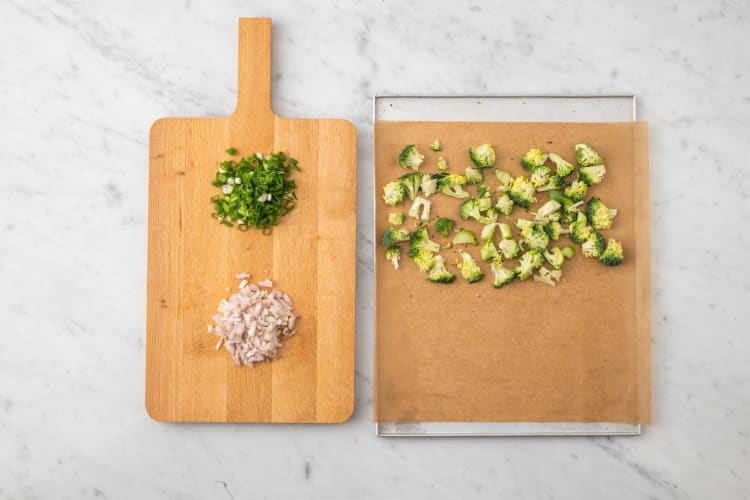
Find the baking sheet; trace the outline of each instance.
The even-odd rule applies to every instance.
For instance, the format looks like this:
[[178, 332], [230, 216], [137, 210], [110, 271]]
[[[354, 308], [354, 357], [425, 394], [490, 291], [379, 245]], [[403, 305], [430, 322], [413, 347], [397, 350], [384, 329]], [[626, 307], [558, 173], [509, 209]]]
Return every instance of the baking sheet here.
[[[488, 344], [486, 339], [470, 339], [483, 355], [478, 358], [472, 349], [461, 349], [455, 338], [441, 339], [439, 349], [425, 348], [452, 319], [441, 318], [432, 326], [429, 319], [414, 324], [384, 325], [383, 319], [398, 317], [398, 297], [382, 315], [383, 298], [395, 290], [409, 295], [409, 300], [429, 299], [436, 291], [434, 286], [404, 274], [396, 275], [386, 269], [378, 277], [379, 332], [400, 330], [391, 346], [386, 335], [378, 336], [379, 359], [378, 364], [377, 414], [379, 435], [541, 434], [623, 434], [640, 432], [639, 422], [646, 421], [650, 392], [643, 389], [637, 378], [651, 365], [638, 357], [640, 347], [633, 345], [633, 337], [628, 335], [642, 319], [619, 310], [600, 319], [597, 329], [608, 334], [577, 340], [559, 329], [533, 328], [523, 334], [494, 336]], [[635, 109], [633, 97], [595, 97], [583, 98], [547, 97], [379, 98], [375, 100], [375, 122], [410, 119], [512, 121], [513, 116], [524, 121], [573, 118], [578, 122], [605, 120], [626, 122], [633, 119]], [[571, 142], [544, 146], [548, 149], [565, 153], [581, 137], [565, 137], [565, 133], [577, 133], [573, 125], [538, 124], [529, 128], [477, 123], [470, 126], [432, 123], [412, 124], [375, 123], [379, 134], [375, 149], [385, 155], [388, 147], [401, 147], [404, 134], [416, 142], [431, 141], [434, 134], [447, 133], [445, 156], [465, 157], [465, 142], [483, 134], [503, 138], [490, 141], [499, 146], [498, 163], [514, 161], [524, 152], [502, 151], [503, 144], [515, 144], [524, 140]], [[583, 263], [594, 283], [610, 283], [609, 293], [626, 293], [618, 301], [631, 306], [641, 303], [644, 297], [632, 297], [637, 273], [627, 270], [638, 263], [632, 257], [613, 272], [620, 274], [619, 285], [613, 275], [598, 276], [608, 270], [594, 262], [572, 262], [565, 268], [568, 281], [554, 289], [538, 289], [539, 284], [521, 283], [509, 299], [518, 301], [523, 294], [544, 295], [553, 302], [567, 285], [576, 294], [585, 293], [586, 275], [574, 267]], [[489, 374], [497, 362], [506, 364], [500, 372], [518, 374], [519, 380], [496, 380], [491, 376], [468, 383], [458, 362], [435, 373], [435, 362], [448, 354], [439, 350], [452, 348], [465, 363], [485, 365]], [[510, 291], [458, 283], [437, 292], [450, 294], [452, 299], [476, 292], [480, 295], [466, 304], [481, 310], [493, 305], [507, 321], [517, 307], [502, 309], [497, 294]], [[637, 163], [616, 147], [632, 150], [633, 136], [622, 131], [631, 125], [614, 124], [609, 127], [609, 145], [600, 146], [603, 153], [626, 165]], [[596, 192], [615, 207], [628, 208], [628, 200], [612, 200], [612, 188], [632, 182], [634, 172], [620, 167]], [[635, 245], [634, 233], [636, 209], [618, 220], [619, 229], [631, 234], [611, 234], [629, 246]], [[591, 366], [572, 363], [577, 369], [560, 372], [545, 366], [545, 360], [553, 367], [565, 366], [565, 360], [554, 356], [575, 354], [580, 349], [593, 349], [593, 355], [577, 353]], [[595, 144], [606, 143], [606, 137], [593, 137], [604, 128], [580, 125], [585, 136]], [[607, 381], [594, 384], [595, 397], [580, 382], [584, 380]], [[463, 396], [469, 385], [483, 395], [479, 399]], [[587, 423], [563, 422], [536, 422], [558, 417], [562, 420], [583, 420]], [[440, 385], [428, 399], [419, 396]], [[482, 422], [474, 424], [453, 421], [463, 419]], [[524, 390], [525, 380], [537, 391]], [[565, 344], [549, 349], [549, 341]], [[514, 422], [519, 415], [532, 422]], [[451, 151], [449, 145], [460, 146], [461, 151]], [[442, 208], [454, 212], [449, 201]], [[381, 211], [378, 234], [385, 214]], [[615, 423], [598, 421], [600, 416]], [[404, 290], [404, 282], [415, 287]], [[376, 174], [376, 186], [383, 184]], [[629, 204], [635, 201], [631, 190]], [[460, 294], [454, 287], [466, 288]], [[640, 264], [647, 265], [647, 256]]]

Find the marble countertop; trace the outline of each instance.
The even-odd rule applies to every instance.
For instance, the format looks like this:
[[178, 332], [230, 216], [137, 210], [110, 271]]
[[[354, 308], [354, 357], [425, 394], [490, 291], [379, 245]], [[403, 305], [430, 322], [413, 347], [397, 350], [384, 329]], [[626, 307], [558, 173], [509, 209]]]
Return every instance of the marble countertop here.
[[[0, 118], [0, 317], [0, 499], [39, 498], [165, 499], [320, 498], [550, 498], [555, 499], [750, 498], [750, 239], [742, 226], [750, 216], [750, 169], [744, 156], [750, 149], [750, 51], [747, 44], [750, 10], [748, 0], [554, 2], [428, 1], [310, 2], [182, 0], [178, 1], [6, 0], [0, 3]], [[654, 421], [639, 438], [388, 439], [375, 437], [371, 418], [372, 334], [371, 175], [371, 94], [467, 94], [516, 93], [636, 93], [640, 118], [650, 122], [653, 213], [653, 375]], [[349, 118], [359, 133], [359, 179], [356, 410], [351, 421], [337, 426], [168, 425], [152, 422], [143, 410], [148, 128], [160, 116], [214, 116], [230, 114], [236, 101], [237, 17], [273, 17], [273, 109], [282, 116]]]

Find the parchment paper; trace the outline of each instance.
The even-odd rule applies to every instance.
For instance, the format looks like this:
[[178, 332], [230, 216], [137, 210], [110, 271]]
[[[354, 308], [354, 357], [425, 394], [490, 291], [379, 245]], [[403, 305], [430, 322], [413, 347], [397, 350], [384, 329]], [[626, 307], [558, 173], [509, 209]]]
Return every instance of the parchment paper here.
[[[481, 265], [486, 275], [482, 282], [466, 284], [453, 264], [458, 258], [457, 248], [441, 250], [450, 270], [459, 275], [452, 285], [429, 284], [407, 256], [408, 244], [402, 244], [402, 267], [396, 271], [384, 257], [385, 247], [376, 244], [376, 333], [375, 420], [381, 422], [608, 422], [649, 423], [651, 416], [649, 195], [647, 123], [539, 123], [381, 122], [375, 123], [375, 229], [378, 242], [387, 225], [387, 214], [392, 211], [407, 212], [411, 202], [392, 208], [382, 202], [382, 186], [406, 172], [396, 162], [403, 145], [415, 142], [426, 157], [421, 172], [433, 172], [439, 155], [447, 159], [450, 172], [462, 173], [469, 164], [468, 146], [489, 142], [496, 148], [497, 167], [516, 175], [523, 173], [518, 160], [531, 146], [557, 153], [575, 164], [574, 143], [589, 141], [605, 158], [607, 172], [604, 182], [588, 191], [619, 212], [612, 229], [601, 233], [623, 242], [625, 261], [613, 269], [581, 256], [578, 244], [575, 258], [565, 263], [562, 279], [556, 287], [518, 279], [502, 289], [493, 289], [490, 265], [479, 260], [479, 247], [464, 247]], [[432, 196], [432, 220], [443, 215], [457, 220], [457, 226], [473, 230], [479, 241], [480, 223], [459, 220], [457, 210], [461, 201], [439, 194]], [[485, 181], [493, 190], [499, 184], [491, 169], [486, 169]], [[511, 223], [527, 214], [517, 206], [511, 218], [500, 217], [500, 221]], [[436, 138], [442, 139], [444, 150], [437, 154], [427, 147]], [[444, 245], [448, 240], [434, 233], [430, 221], [430, 238]], [[417, 227], [414, 219], [407, 219], [407, 228]], [[557, 245], [572, 244], [564, 235]], [[540, 194], [538, 206], [549, 198]]]

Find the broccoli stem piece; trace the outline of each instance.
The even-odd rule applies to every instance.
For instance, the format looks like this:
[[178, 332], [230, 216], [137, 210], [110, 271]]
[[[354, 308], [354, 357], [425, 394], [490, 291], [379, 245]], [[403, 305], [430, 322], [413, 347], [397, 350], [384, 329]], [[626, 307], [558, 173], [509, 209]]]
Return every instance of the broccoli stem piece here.
[[452, 241], [453, 245], [477, 245], [477, 241], [474, 235], [470, 230], [466, 229], [461, 229], [456, 232]]
[[415, 199], [409, 211], [409, 215], [410, 217], [424, 221], [428, 221], [430, 217], [431, 202], [428, 200], [418, 195]]

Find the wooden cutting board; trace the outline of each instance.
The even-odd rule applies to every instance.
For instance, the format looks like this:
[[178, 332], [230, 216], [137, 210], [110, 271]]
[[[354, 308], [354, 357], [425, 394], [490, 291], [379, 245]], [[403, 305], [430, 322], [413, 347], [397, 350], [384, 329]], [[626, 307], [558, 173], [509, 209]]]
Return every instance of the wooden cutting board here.
[[[237, 110], [230, 116], [215, 118], [163, 118], [156, 121], [150, 130], [150, 148], [146, 376], [146, 407], [150, 417], [160, 421], [216, 422], [303, 422], [332, 423], [346, 421], [353, 412], [354, 385], [356, 188], [356, 130], [349, 121], [328, 119], [289, 119], [277, 117], [270, 108], [271, 19], [241, 19], [239, 27], [239, 77]], [[234, 146], [241, 155], [279, 150], [298, 160], [302, 171], [291, 175], [297, 183], [298, 206], [267, 236], [253, 229], [246, 232], [222, 226], [212, 219], [210, 197], [218, 191], [211, 184], [219, 162], [228, 157], [224, 150]], [[252, 283], [267, 278], [292, 297], [299, 319], [296, 335], [285, 341], [278, 360], [240, 368], [234, 366], [226, 350], [214, 350], [217, 338], [206, 331], [219, 302], [237, 289], [237, 273], [252, 272]]]

